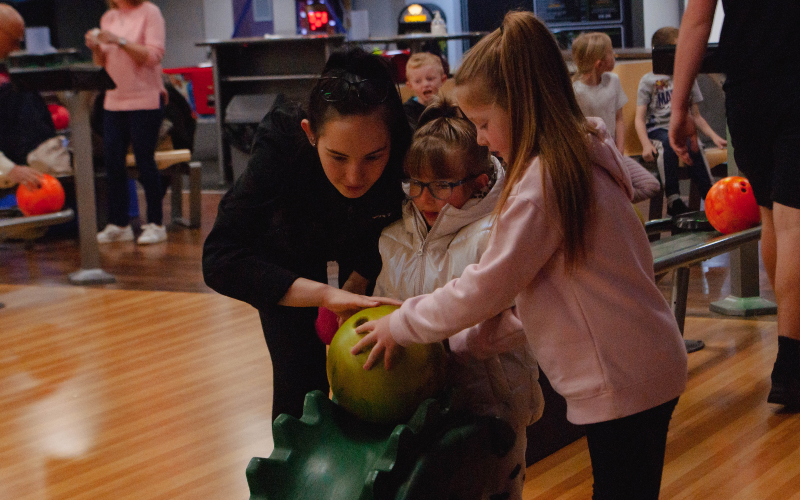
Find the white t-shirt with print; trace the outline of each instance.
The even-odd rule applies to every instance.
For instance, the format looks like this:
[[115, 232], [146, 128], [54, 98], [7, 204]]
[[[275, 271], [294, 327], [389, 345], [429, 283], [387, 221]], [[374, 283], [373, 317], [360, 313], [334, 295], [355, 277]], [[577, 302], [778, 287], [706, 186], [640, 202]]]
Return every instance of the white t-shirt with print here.
[[[645, 122], [647, 132], [661, 128], [668, 129], [671, 113], [671, 102], [673, 86], [671, 75], [655, 74], [651, 72], [643, 76], [640, 81], [637, 94], [637, 106], [643, 105], [648, 106]], [[696, 80], [693, 85], [690, 97], [690, 104], [696, 104], [703, 100], [702, 95]]]

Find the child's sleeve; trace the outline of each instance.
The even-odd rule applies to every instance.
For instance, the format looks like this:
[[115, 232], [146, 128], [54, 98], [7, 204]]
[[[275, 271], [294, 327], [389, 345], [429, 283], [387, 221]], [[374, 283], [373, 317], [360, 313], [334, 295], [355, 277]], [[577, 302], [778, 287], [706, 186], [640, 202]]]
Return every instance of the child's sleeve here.
[[619, 78], [614, 75], [613, 84], [615, 88], [616, 104], [615, 111], [621, 109], [629, 100], [627, 96], [622, 88], [621, 83]]
[[649, 80], [648, 75], [644, 75], [640, 80], [637, 92], [637, 106], [643, 105], [645, 106], [649, 106], [652, 98], [652, 82]]
[[632, 202], [637, 203], [651, 198], [660, 191], [661, 187], [659, 180], [641, 165], [641, 164], [629, 157], [623, 155], [623, 161], [629, 172], [634, 193]]
[[526, 344], [527, 340], [521, 322], [516, 313], [516, 308], [512, 307], [489, 319], [460, 332], [449, 339], [450, 350], [457, 354], [461, 354], [478, 359], [487, 359], [498, 354], [516, 349]]

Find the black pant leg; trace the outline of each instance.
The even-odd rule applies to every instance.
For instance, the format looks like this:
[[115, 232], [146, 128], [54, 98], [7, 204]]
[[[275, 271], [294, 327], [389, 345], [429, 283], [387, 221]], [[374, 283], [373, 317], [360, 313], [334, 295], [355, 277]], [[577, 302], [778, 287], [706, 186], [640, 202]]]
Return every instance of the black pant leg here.
[[609, 421], [586, 425], [587, 440], [594, 476], [593, 500], [657, 500], [659, 496], [669, 422], [678, 400], [677, 398], [654, 408], [626, 417]]
[[305, 396], [309, 391], [318, 390], [328, 394], [329, 388], [326, 371], [326, 347], [317, 336], [314, 323], [317, 315], [317, 308], [299, 308], [276, 306], [259, 311], [265, 338], [270, 353], [273, 369], [273, 403], [272, 414], [273, 422], [280, 414], [285, 413], [297, 418], [301, 418]]

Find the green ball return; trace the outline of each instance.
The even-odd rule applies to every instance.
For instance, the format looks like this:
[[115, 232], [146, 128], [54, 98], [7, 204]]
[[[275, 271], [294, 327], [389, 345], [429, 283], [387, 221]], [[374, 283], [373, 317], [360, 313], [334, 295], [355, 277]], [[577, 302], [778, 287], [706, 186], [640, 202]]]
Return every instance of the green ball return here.
[[476, 498], [475, 492], [482, 491], [495, 462], [510, 450], [516, 436], [510, 425], [498, 418], [478, 416], [454, 409], [452, 394], [424, 401], [408, 422], [393, 426], [370, 424], [357, 419], [338, 406], [319, 390], [306, 395], [303, 415], [299, 420], [284, 414], [279, 416], [273, 424], [274, 450], [269, 458], [253, 457], [247, 468], [246, 475], [252, 500], [400, 500]]

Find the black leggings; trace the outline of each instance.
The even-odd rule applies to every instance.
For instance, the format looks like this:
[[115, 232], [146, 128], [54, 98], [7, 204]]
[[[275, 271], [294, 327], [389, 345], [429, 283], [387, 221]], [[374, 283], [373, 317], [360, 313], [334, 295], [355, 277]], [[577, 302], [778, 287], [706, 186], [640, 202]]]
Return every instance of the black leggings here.
[[677, 398], [654, 408], [626, 417], [609, 421], [586, 425], [587, 438], [594, 478], [593, 493], [593, 500], [609, 500], [630, 499], [643, 500], [658, 499], [660, 490], [668, 427], [673, 412], [678, 401]]
[[310, 391], [319, 390], [328, 395], [329, 388], [326, 371], [326, 347], [316, 334], [315, 324], [318, 308], [300, 308], [276, 306], [259, 311], [264, 334], [271, 358], [273, 369], [273, 384], [274, 388], [272, 412], [273, 422], [280, 414], [285, 413], [297, 418], [302, 416], [305, 395]]

